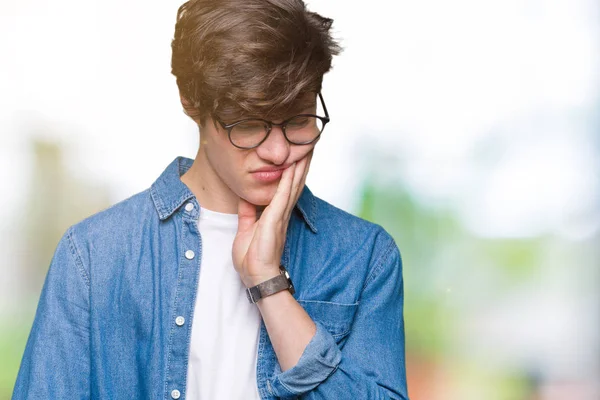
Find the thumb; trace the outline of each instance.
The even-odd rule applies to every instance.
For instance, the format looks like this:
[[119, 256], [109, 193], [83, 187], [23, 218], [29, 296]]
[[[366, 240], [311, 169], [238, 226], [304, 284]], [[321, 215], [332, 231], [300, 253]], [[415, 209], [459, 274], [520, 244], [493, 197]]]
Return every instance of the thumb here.
[[238, 203], [238, 232], [246, 232], [251, 230], [257, 219], [257, 213], [256, 206], [252, 204], [244, 199], [240, 197]]

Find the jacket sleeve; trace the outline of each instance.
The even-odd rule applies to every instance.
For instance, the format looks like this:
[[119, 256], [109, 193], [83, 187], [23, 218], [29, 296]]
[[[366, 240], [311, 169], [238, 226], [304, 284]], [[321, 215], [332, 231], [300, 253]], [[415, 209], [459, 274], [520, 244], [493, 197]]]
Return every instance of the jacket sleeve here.
[[89, 316], [89, 278], [84, 268], [73, 241], [73, 229], [71, 226], [60, 240], [53, 256], [43, 287], [32, 328], [28, 339], [13, 393], [12, 400], [31, 399], [81, 399], [90, 397]]
[[402, 264], [399, 250], [394, 241], [388, 236], [390, 241], [382, 256], [376, 261], [366, 282], [360, 299], [359, 306], [351, 331], [342, 350], [336, 343], [333, 337], [320, 323], [315, 321], [318, 330], [305, 349], [298, 363], [293, 367], [276, 375], [268, 384], [273, 395], [282, 398], [299, 398], [307, 400], [344, 399], [387, 399], [408, 400], [405, 364], [405, 345], [403, 311], [403, 289]]

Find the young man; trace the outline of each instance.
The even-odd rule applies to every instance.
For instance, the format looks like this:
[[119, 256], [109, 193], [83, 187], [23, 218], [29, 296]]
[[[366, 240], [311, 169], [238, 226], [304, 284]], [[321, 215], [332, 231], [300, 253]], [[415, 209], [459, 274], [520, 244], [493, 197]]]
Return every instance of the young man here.
[[177, 157], [149, 188], [70, 227], [59, 243], [48, 273], [15, 388], [13, 399], [82, 398], [107, 399], [407, 399], [404, 352], [403, 287], [400, 253], [392, 238], [379, 226], [354, 217], [315, 197], [305, 184], [313, 152], [329, 117], [321, 91], [322, 78], [339, 49], [329, 34], [332, 21], [306, 10], [302, 0], [190, 0], [179, 9], [173, 44], [172, 66], [185, 112], [199, 124], [200, 144], [195, 160]]

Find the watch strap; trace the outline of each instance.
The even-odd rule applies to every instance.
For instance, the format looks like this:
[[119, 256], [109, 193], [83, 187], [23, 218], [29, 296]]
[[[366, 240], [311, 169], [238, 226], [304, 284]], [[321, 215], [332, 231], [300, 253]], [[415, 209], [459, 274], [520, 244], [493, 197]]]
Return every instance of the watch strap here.
[[283, 266], [280, 267], [281, 274], [257, 285], [246, 289], [247, 297], [250, 303], [254, 303], [263, 298], [274, 294], [284, 290], [289, 289], [291, 294], [295, 294], [295, 291], [289, 275]]

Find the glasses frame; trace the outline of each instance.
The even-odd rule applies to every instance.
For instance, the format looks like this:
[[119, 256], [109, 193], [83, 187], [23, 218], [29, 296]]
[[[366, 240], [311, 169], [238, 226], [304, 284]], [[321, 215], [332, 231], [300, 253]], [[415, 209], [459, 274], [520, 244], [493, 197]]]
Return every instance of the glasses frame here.
[[[327, 123], [330, 122], [330, 117], [321, 93], [319, 91], [318, 95], [325, 113], [325, 117], [312, 114], [299, 114], [289, 118], [279, 123], [274, 123], [274, 122], [259, 118], [249, 118], [233, 122], [234, 123], [226, 124], [217, 118], [216, 120], [227, 132], [230, 143], [237, 148], [246, 150], [249, 149], [253, 149], [260, 146], [270, 135], [273, 126], [277, 126], [281, 127], [284, 136], [288, 143], [298, 145], [304, 145], [311, 144], [319, 138], [324, 130]], [[286, 134], [286, 126], [288, 122], [297, 117], [303, 117], [301, 116], [311, 117], [315, 117], [321, 120], [324, 125], [318, 135], [312, 140], [300, 143], [291, 141]], [[256, 145], [249, 147], [239, 146], [234, 143], [231, 137], [231, 130], [237, 125], [249, 121], [261, 121], [265, 123], [267, 127], [267, 131], [263, 139]]]

